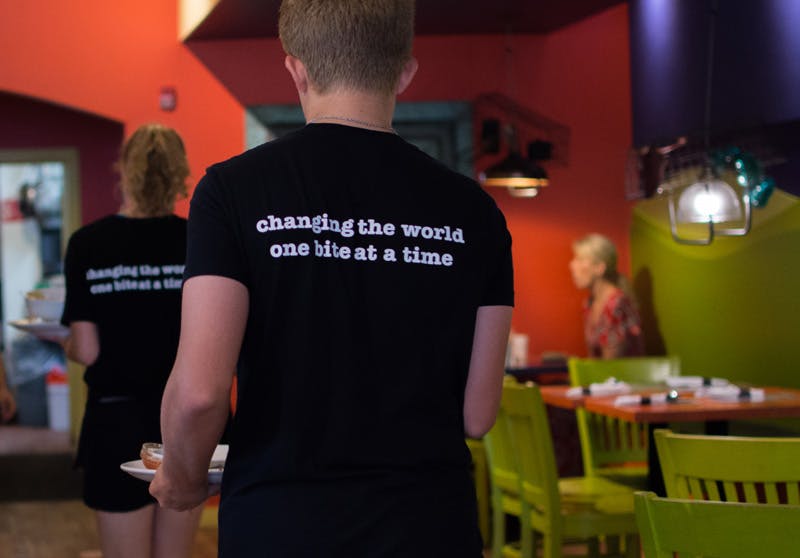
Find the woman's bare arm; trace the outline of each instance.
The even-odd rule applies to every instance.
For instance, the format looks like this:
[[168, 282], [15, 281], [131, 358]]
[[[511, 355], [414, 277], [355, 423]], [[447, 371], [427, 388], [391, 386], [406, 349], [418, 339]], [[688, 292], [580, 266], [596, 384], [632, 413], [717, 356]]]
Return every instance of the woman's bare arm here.
[[96, 323], [85, 321], [75, 321], [70, 324], [70, 333], [68, 337], [60, 340], [68, 358], [86, 366], [93, 364], [97, 360], [100, 351], [99, 336]]

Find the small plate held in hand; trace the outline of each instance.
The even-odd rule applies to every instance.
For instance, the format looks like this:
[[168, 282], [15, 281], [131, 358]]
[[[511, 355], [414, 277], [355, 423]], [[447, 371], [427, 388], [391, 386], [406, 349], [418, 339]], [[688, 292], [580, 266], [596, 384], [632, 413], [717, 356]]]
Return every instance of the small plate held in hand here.
[[[223, 471], [228, 452], [228, 445], [221, 444], [216, 447], [209, 465], [208, 478], [209, 484], [220, 484], [222, 480]], [[149, 482], [153, 479], [156, 469], [147, 468], [144, 464], [141, 459], [126, 462], [121, 464], [120, 468], [127, 473], [141, 480]]]

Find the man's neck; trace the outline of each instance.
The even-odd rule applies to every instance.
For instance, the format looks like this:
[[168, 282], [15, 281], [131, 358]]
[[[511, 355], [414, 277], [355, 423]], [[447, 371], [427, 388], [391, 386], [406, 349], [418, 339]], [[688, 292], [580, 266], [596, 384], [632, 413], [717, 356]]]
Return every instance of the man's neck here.
[[334, 123], [382, 131], [392, 131], [392, 121], [395, 104], [395, 96], [347, 90], [322, 94], [310, 92], [301, 100], [305, 116], [308, 123]]

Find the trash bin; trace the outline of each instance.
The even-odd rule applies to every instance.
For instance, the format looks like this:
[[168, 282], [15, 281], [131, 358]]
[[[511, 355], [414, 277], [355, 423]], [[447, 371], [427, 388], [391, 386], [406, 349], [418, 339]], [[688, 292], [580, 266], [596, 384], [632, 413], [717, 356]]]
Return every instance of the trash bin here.
[[[66, 361], [63, 350], [58, 344], [43, 341], [29, 334], [21, 334], [10, 341], [6, 355], [6, 367], [8, 383], [15, 393], [17, 400], [17, 421], [19, 425], [42, 427], [49, 427], [48, 413], [49, 407], [46, 379], [48, 372], [54, 369], [62, 371], [66, 370]], [[54, 395], [58, 401], [66, 387], [68, 400], [68, 386], [54, 388]], [[69, 406], [67, 401], [67, 412]]]

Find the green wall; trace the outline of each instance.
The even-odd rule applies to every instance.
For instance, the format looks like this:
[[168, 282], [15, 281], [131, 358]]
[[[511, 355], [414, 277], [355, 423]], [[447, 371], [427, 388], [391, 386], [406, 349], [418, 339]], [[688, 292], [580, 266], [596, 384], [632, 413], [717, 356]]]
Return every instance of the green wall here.
[[735, 381], [800, 388], [800, 203], [797, 198], [776, 189], [765, 208], [754, 209], [752, 231], [745, 237], [718, 237], [708, 246], [689, 246], [676, 243], [670, 235], [666, 198], [655, 198], [639, 202], [634, 209], [631, 232], [631, 276], [641, 307], [648, 351], [653, 354], [666, 353], [680, 355], [683, 373], [723, 377]]

